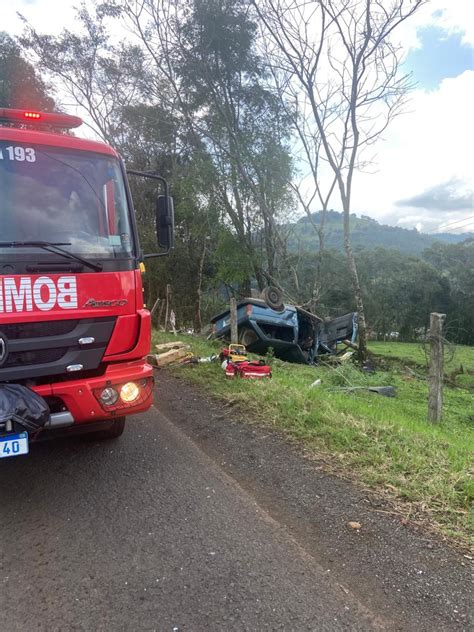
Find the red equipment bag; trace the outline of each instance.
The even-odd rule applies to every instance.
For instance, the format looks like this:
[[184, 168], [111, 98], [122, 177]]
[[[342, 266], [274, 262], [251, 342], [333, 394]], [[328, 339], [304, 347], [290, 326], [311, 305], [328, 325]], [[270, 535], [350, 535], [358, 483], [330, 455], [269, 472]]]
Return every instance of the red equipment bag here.
[[254, 379], [267, 378], [272, 378], [271, 368], [262, 361], [244, 361], [242, 362], [228, 362], [225, 372], [227, 377], [237, 377]]

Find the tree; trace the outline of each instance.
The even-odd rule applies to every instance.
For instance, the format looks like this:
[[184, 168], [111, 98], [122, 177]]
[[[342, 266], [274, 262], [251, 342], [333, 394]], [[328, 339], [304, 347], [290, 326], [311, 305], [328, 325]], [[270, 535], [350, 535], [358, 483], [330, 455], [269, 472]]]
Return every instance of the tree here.
[[[279, 275], [279, 253], [283, 252], [277, 225], [279, 216], [291, 203], [291, 194], [288, 183], [291, 178], [292, 163], [286, 144], [289, 128], [273, 94], [264, 88], [262, 63], [255, 51], [256, 24], [249, 19], [248, 1], [190, 0], [184, 3], [173, 0], [157, 3], [152, 0], [137, 0], [133, 2], [118, 2], [134, 32], [141, 40], [148, 62], [154, 66], [155, 79], [166, 83], [173, 105], [212, 160], [216, 176], [215, 187], [219, 202], [225, 213], [225, 219], [232, 227], [241, 246], [241, 256], [247, 257], [260, 288]], [[251, 288], [248, 278], [247, 291]]]
[[[281, 78], [280, 84], [290, 97], [299, 94], [310, 111], [315, 136], [327, 168], [328, 189], [335, 177], [343, 211], [344, 246], [359, 316], [359, 342], [361, 359], [368, 353], [364, 305], [357, 268], [350, 237], [350, 219], [354, 174], [371, 162], [361, 153], [372, 146], [403, 106], [410, 86], [410, 78], [399, 73], [400, 50], [393, 42], [393, 32], [423, 4], [425, 0], [391, 0], [390, 4], [375, 0], [324, 0], [302, 3], [297, 0], [253, 0], [252, 3], [264, 26], [264, 34], [272, 54], [268, 56]], [[318, 188], [325, 173], [319, 173]]]
[[392, 331], [399, 331], [403, 340], [410, 341], [416, 339], [418, 330], [426, 331], [429, 321], [429, 313], [436, 311], [449, 311], [449, 286], [439, 270], [417, 257], [405, 255], [394, 249], [377, 248], [373, 250], [365, 250], [357, 254], [358, 267], [362, 286], [366, 297], [365, 308], [366, 306], [367, 321], [375, 332], [385, 335]]
[[28, 61], [23, 58], [20, 47], [15, 42], [6, 32], [0, 32], [0, 107], [51, 111], [54, 110], [54, 101], [50, 93], [50, 89]]
[[[147, 261], [147, 273], [145, 277], [145, 287], [148, 305], [152, 305], [158, 296], [164, 297], [167, 283], [173, 286], [174, 308], [181, 323], [193, 324], [199, 331], [202, 327], [203, 294], [214, 271], [210, 264], [220, 235], [220, 211], [213, 194], [214, 172], [207, 156], [194, 146], [172, 112], [167, 111], [165, 105], [140, 105], [127, 108], [123, 116], [124, 128], [121, 150], [127, 160], [135, 169], [160, 173], [168, 177], [174, 197], [176, 234], [175, 247], [169, 257]], [[142, 247], [145, 252], [155, 252], [156, 240], [154, 226], [154, 213], [156, 194], [156, 186], [148, 181], [131, 179], [131, 183]]]
[[20, 40], [23, 47], [34, 54], [40, 67], [61, 87], [64, 93], [87, 113], [94, 131], [105, 141], [119, 146], [124, 126], [122, 117], [126, 107], [136, 103], [146, 84], [146, 74], [140, 48], [125, 42], [112, 43], [107, 28], [107, 20], [114, 15], [113, 9], [104, 5], [95, 5], [92, 12], [83, 4], [76, 12], [76, 22], [74, 32], [65, 29], [57, 36], [41, 34], [23, 18], [25, 25], [25, 30]]
[[447, 313], [445, 332], [455, 342], [472, 345], [474, 344], [474, 239], [471, 238], [457, 244], [444, 244], [439, 241], [423, 252], [423, 258], [438, 270], [448, 284], [450, 303], [449, 308], [441, 310]]

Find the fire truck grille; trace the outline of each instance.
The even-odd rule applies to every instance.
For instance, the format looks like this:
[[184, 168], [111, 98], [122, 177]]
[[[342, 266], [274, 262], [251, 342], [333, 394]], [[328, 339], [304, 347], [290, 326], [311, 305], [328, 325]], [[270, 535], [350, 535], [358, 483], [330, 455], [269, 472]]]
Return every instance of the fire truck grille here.
[[38, 379], [77, 379], [78, 371], [93, 371], [99, 368], [114, 329], [116, 317], [109, 318], [95, 318], [80, 320], [49, 321], [30, 323], [0, 324], [0, 332], [6, 343], [7, 352], [0, 362], [0, 382], [8, 381], [23, 382]]
[[10, 340], [30, 338], [38, 338], [48, 336], [58, 336], [67, 334], [73, 331], [77, 326], [80, 321], [76, 320], [66, 320], [62, 321], [50, 321], [0, 325], [1, 332]]
[[7, 359], [3, 366], [6, 367], [11, 367], [25, 365], [33, 365], [54, 362], [60, 359], [66, 352], [66, 349], [49, 349], [37, 351], [29, 351], [9, 354]]

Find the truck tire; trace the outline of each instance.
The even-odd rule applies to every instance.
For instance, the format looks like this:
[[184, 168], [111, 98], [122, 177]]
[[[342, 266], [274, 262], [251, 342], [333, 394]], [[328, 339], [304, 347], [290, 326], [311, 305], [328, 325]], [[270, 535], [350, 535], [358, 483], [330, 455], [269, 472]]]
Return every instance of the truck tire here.
[[89, 435], [91, 440], [110, 440], [118, 438], [123, 434], [125, 426], [126, 417], [121, 417], [113, 420], [112, 425], [105, 429], [93, 432]]
[[261, 297], [270, 308], [276, 311], [284, 311], [283, 296], [281, 290], [273, 286], [269, 286], [262, 291]]

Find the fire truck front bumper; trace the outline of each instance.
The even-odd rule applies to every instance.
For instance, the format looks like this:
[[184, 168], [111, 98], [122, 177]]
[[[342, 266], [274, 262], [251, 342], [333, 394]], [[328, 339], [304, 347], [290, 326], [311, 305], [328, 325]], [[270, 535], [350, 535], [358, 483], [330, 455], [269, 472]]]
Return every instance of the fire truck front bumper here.
[[74, 426], [78, 427], [105, 421], [111, 421], [115, 418], [139, 413], [148, 410], [153, 402], [153, 389], [154, 385], [153, 368], [143, 360], [108, 365], [104, 374], [99, 377], [63, 382], [59, 382], [47, 385], [33, 387], [33, 389], [49, 403], [51, 410], [50, 420], [45, 424], [45, 429], [50, 430]]

